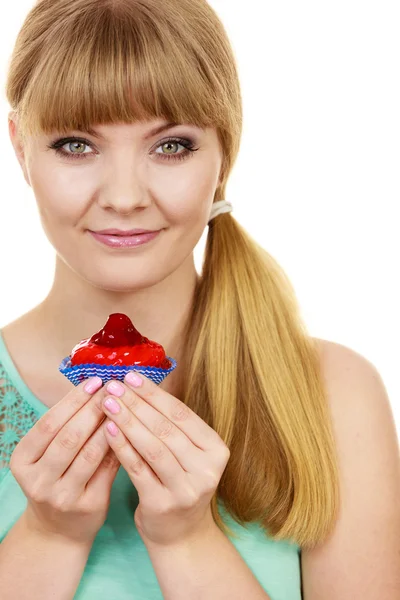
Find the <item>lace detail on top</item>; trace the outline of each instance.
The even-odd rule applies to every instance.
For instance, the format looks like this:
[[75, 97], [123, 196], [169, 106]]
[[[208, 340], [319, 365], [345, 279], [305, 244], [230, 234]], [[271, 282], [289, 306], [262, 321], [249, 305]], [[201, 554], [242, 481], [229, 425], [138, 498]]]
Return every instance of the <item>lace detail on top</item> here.
[[0, 361], [0, 482], [4, 475], [9, 465], [11, 456], [16, 446], [20, 440], [39, 419], [40, 415], [25, 401], [9, 377], [2, 363]]

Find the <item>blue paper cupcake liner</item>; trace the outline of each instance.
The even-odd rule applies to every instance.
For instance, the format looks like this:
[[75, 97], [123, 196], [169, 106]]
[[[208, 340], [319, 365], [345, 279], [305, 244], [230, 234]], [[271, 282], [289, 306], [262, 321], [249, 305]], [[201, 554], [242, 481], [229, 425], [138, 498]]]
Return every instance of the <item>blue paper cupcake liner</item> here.
[[170, 369], [163, 369], [158, 367], [142, 366], [119, 366], [105, 365], [90, 363], [71, 366], [71, 361], [70, 356], [66, 356], [59, 367], [59, 371], [66, 377], [76, 386], [85, 380], [98, 375], [102, 380], [104, 384], [112, 379], [117, 379], [123, 381], [127, 373], [131, 371], [136, 371], [148, 378], [158, 385], [176, 368], [177, 362], [170, 357], [166, 357], [171, 363]]

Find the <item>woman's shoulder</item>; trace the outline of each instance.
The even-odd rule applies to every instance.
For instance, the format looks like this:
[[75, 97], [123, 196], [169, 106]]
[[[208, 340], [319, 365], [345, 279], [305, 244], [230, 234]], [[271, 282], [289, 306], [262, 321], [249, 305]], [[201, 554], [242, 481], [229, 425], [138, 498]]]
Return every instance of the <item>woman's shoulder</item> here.
[[363, 355], [355, 350], [343, 344], [329, 340], [314, 337], [313, 339], [316, 343], [320, 354], [321, 364], [326, 374], [328, 369], [337, 368], [344, 364], [347, 364], [353, 368], [363, 365], [364, 367], [369, 368], [376, 369], [371, 361]]
[[361, 422], [367, 425], [365, 420], [377, 418], [377, 414], [384, 414], [386, 418], [386, 425], [393, 431], [393, 419], [390, 402], [384, 382], [379, 371], [372, 361], [358, 351], [345, 345], [325, 339], [314, 338], [319, 349], [320, 365], [329, 404], [333, 419], [333, 423], [338, 436], [341, 431], [340, 440], [344, 434], [343, 428], [353, 427], [353, 434], [357, 431]]
[[303, 551], [302, 560], [305, 597], [309, 600], [316, 598], [358, 597], [373, 598], [373, 590], [368, 589], [371, 571], [375, 573], [377, 589], [391, 590], [400, 565], [399, 540], [400, 524], [398, 501], [400, 493], [400, 467], [398, 439], [390, 402], [385, 385], [377, 368], [370, 360], [355, 350], [344, 345], [326, 340], [317, 339], [320, 354], [321, 366], [331, 414], [340, 470], [341, 503], [338, 519], [331, 537], [318, 548]]

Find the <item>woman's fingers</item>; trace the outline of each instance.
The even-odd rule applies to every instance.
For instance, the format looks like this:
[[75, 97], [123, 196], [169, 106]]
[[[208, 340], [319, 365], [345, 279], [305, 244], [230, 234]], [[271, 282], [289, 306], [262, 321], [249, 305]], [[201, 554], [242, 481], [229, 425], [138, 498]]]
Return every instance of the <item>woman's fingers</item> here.
[[[15, 463], [21, 466], [32, 464], [39, 460], [55, 437], [63, 427], [81, 408], [85, 406], [92, 397], [102, 386], [102, 380], [98, 377], [83, 382], [74, 388], [59, 402], [45, 413], [20, 441], [14, 451], [11, 458], [10, 467]], [[91, 392], [85, 391], [85, 388], [88, 383], [94, 384]]]
[[[98, 397], [94, 397], [65, 424], [55, 437], [37, 463], [43, 472], [53, 481], [60, 479], [70, 466], [73, 461], [85, 447], [89, 439], [103, 421], [105, 416], [100, 407], [101, 399], [101, 393]], [[96, 463], [97, 457], [90, 456], [97, 452], [90, 443], [87, 450], [83, 450], [87, 461], [93, 460]]]
[[[102, 479], [99, 489], [104, 489], [104, 476], [111, 476], [113, 472], [117, 469], [120, 463], [111, 449], [109, 444], [104, 434], [103, 427], [99, 425], [99, 428], [94, 432], [81, 449], [70, 466], [61, 478], [60, 482], [63, 486], [75, 489], [81, 494], [84, 492], [85, 488], [91, 479]], [[99, 475], [96, 473], [99, 468]]]
[[[121, 465], [119, 460], [112, 449], [108, 446], [108, 451], [98, 468], [87, 484], [86, 489], [87, 498], [89, 502], [94, 503], [104, 498], [105, 491], [109, 493], [113, 482]], [[100, 429], [103, 433], [104, 438], [103, 426]]]
[[[56, 405], [24, 436], [11, 457], [10, 468], [28, 500], [28, 508], [38, 527], [48, 532], [54, 532], [68, 539], [93, 541], [94, 537], [105, 521], [109, 505], [112, 482], [118, 470], [118, 461], [114, 455], [109, 453], [110, 445], [104, 434], [102, 423], [106, 417], [102, 409], [102, 401], [105, 393], [102, 389], [102, 383], [99, 378], [99, 385], [91, 390], [85, 389], [87, 381], [76, 387]], [[94, 481], [93, 494], [87, 484]]]

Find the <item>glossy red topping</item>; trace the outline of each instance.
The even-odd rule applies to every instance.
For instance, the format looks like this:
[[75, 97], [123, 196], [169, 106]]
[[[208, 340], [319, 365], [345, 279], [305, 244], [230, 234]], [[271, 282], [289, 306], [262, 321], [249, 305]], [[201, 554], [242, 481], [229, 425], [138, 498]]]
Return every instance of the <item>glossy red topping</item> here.
[[104, 327], [90, 338], [83, 340], [72, 349], [71, 356], [71, 365], [73, 366], [84, 363], [91, 363], [116, 366], [152, 366], [167, 369], [171, 368], [171, 363], [167, 358], [163, 346], [142, 336], [136, 329], [127, 315], [120, 313], [113, 313], [109, 317]]

